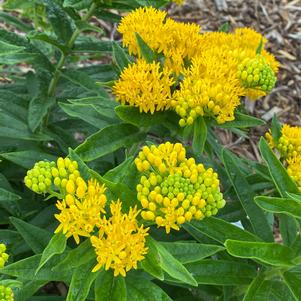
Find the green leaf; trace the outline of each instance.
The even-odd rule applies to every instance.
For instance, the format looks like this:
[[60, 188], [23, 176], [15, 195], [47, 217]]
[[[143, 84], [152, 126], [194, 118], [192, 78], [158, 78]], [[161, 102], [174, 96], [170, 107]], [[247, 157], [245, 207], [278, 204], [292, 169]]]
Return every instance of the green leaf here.
[[296, 300], [300, 301], [301, 299], [301, 285], [300, 287], [301, 279], [301, 272], [287, 271], [288, 272], [284, 272], [283, 275], [284, 280], [292, 293], [296, 299]]
[[34, 30], [33, 29], [32, 25], [21, 21], [20, 18], [16, 17], [11, 14], [1, 11], [0, 14], [0, 20], [2, 20], [6, 23], [11, 25], [20, 30], [24, 32], [24, 31], [26, 32], [32, 30]]
[[259, 196], [255, 198], [255, 202], [263, 209], [269, 212], [276, 213], [282, 213], [301, 219], [301, 203], [300, 201], [284, 198], [269, 197], [263, 196]]
[[126, 68], [131, 62], [129, 58], [123, 48], [121, 48], [119, 44], [115, 42], [113, 42], [113, 61], [117, 66], [119, 69], [121, 73], [125, 67]]
[[227, 22], [223, 23], [218, 29], [219, 32], [224, 32], [228, 33], [230, 30], [230, 24]]
[[42, 253], [44, 249], [48, 244], [51, 238], [51, 233], [47, 231], [30, 224], [23, 221], [19, 219], [12, 217], [10, 219], [12, 223], [19, 233], [23, 238], [28, 245], [36, 254], [38, 253]]
[[85, 265], [86, 264], [90, 261], [96, 258], [96, 255], [94, 249], [91, 244], [89, 239], [87, 239], [74, 249], [70, 251], [68, 251], [66, 256], [61, 262], [57, 261], [57, 262], [52, 269], [54, 272], [58, 272], [61, 270], [74, 269], [78, 269], [81, 265]]
[[35, 272], [39, 264], [41, 259], [41, 255], [39, 254], [23, 259], [11, 264], [6, 266], [0, 270], [0, 274], [8, 275], [10, 276], [17, 277], [23, 280], [31, 280], [48, 281], [46, 282], [53, 281], [63, 281], [68, 283], [71, 279], [71, 276], [73, 271], [68, 269], [55, 272], [51, 271], [54, 264], [62, 259], [60, 256], [50, 259], [40, 271], [36, 275]]
[[19, 215], [20, 213], [20, 207], [18, 202], [21, 198], [20, 196], [16, 194], [2, 188], [0, 188], [0, 209], [1, 207], [3, 208], [13, 215]]
[[86, 264], [75, 270], [75, 271], [72, 276], [71, 284], [70, 284], [66, 301], [83, 301], [87, 300], [87, 297], [89, 293], [91, 287], [93, 283], [97, 276], [97, 273], [91, 273], [92, 269], [95, 264], [94, 260], [88, 264]]
[[218, 127], [225, 128], [243, 128], [241, 129], [253, 127], [260, 126], [265, 124], [265, 121], [254, 117], [252, 116], [246, 115], [239, 112], [236, 112], [235, 115], [235, 120], [233, 121], [227, 122], [223, 124], [219, 125], [217, 124]]
[[55, 104], [55, 99], [51, 97], [43, 96], [37, 96], [39, 97], [35, 97], [30, 101], [29, 105], [28, 114], [28, 124], [30, 129], [34, 132], [36, 131], [36, 130], [40, 125], [44, 117], [47, 115], [49, 108]]
[[101, 270], [98, 274], [98, 275], [95, 282], [95, 301], [126, 301], [127, 299], [127, 295], [126, 286], [124, 278], [119, 275], [118, 277], [114, 277], [113, 274], [112, 270], [104, 271], [106, 270]]
[[191, 242], [162, 242], [159, 244], [163, 245], [166, 250], [170, 252], [171, 256], [172, 255], [183, 264], [185, 264], [198, 261], [207, 257], [215, 254], [221, 251], [225, 248], [217, 245], [203, 244], [202, 244]]
[[273, 119], [272, 117], [271, 131], [273, 139], [276, 142], [276, 144], [281, 136], [281, 131], [282, 127], [278, 120], [276, 115], [274, 113]]
[[144, 139], [145, 134], [140, 132], [138, 128], [132, 125], [128, 124], [115, 124], [107, 127], [97, 132], [86, 139], [85, 142], [78, 146], [74, 151], [85, 161], [91, 161], [113, 152], [117, 150], [122, 147], [128, 147], [135, 143], [140, 141]]
[[163, 247], [164, 246], [154, 240], [153, 241], [158, 251], [160, 258], [160, 265], [162, 269], [172, 277], [175, 279], [179, 280], [181, 283], [185, 283], [193, 286], [197, 286], [197, 283], [192, 274], [188, 272], [186, 268], [173, 256]]
[[286, 246], [275, 243], [255, 242], [249, 242], [234, 240], [226, 240], [225, 246], [229, 254], [233, 256], [241, 258], [245, 258], [257, 260], [263, 263], [278, 266], [293, 266], [293, 260], [295, 257], [295, 252], [290, 248]]
[[265, 276], [263, 272], [260, 272], [254, 279], [249, 286], [243, 299], [243, 301], [254, 301], [256, 296], [257, 292], [262, 284], [264, 280]]
[[261, 54], [263, 47], [263, 39], [261, 38], [258, 46], [256, 50], [256, 54]]
[[32, 300], [30, 297], [34, 295], [37, 291], [47, 283], [47, 281], [35, 280], [37, 281], [23, 281], [24, 284], [23, 287], [15, 291], [14, 294], [15, 301], [25, 301]]
[[161, 288], [150, 281], [137, 276], [135, 277], [129, 275], [129, 276], [126, 277], [127, 299], [127, 300], [136, 301], [172, 301], [172, 300]]
[[65, 7], [72, 7], [78, 10], [84, 9], [89, 7], [91, 5], [92, 1], [93, 0], [64, 0], [63, 5]]
[[19, 52], [25, 49], [24, 47], [18, 46], [11, 44], [5, 42], [0, 40], [0, 56], [4, 56], [14, 54]]
[[1, 153], [0, 156], [1, 157], [22, 167], [26, 169], [28, 169], [32, 168], [34, 164], [38, 161], [43, 160], [53, 161], [57, 158], [55, 156], [45, 153], [41, 151], [31, 150], [26, 150], [24, 151], [13, 152], [5, 153]]
[[247, 181], [244, 174], [241, 171], [241, 167], [237, 163], [234, 156], [227, 150], [223, 150], [222, 155], [224, 164], [229, 178], [235, 190], [241, 204], [250, 220], [250, 222], [255, 233], [265, 241], [274, 241], [273, 234], [271, 228], [263, 211], [258, 207], [254, 201], [255, 194], [252, 190], [252, 188]]
[[203, 117], [199, 117], [195, 120], [194, 125], [194, 129], [192, 145], [193, 150], [196, 155], [202, 154], [204, 149], [205, 144], [207, 137], [207, 126], [205, 121]]
[[207, 260], [202, 260], [198, 262], [191, 263], [186, 265], [186, 267], [194, 276], [194, 277], [199, 284], [222, 285], [240, 285], [249, 284], [253, 279], [256, 275], [256, 270], [253, 266], [240, 262], [221, 260], [213, 260], [209, 259]]
[[57, 2], [49, 0], [42, 0], [46, 5], [46, 7], [47, 17], [53, 29], [53, 30], [59, 39], [65, 42], [69, 41], [71, 37], [73, 32], [71, 20], [63, 9]]
[[203, 235], [204, 234], [209, 237], [223, 244], [228, 239], [234, 239], [248, 241], [260, 241], [261, 239], [257, 237], [253, 234], [234, 225], [218, 218], [213, 217], [209, 217], [200, 221], [192, 221], [189, 223], [185, 223], [183, 226], [184, 229], [197, 239], [199, 235]]
[[54, 38], [44, 33], [36, 32], [32, 33], [30, 33], [27, 37], [31, 40], [39, 40], [47, 43], [55, 47], [61, 51], [62, 53], [66, 54], [68, 50], [66, 46], [60, 43]]
[[148, 273], [153, 276], [161, 280], [162, 282], [164, 279], [164, 273], [160, 265], [160, 256], [157, 248], [153, 241], [150, 237], [145, 238], [147, 242], [146, 244], [148, 248], [148, 252], [145, 256], [145, 258], [141, 263], [142, 268]]
[[104, 53], [111, 53], [112, 51], [112, 41], [105, 41], [99, 40], [99, 39], [92, 36], [86, 36], [79, 36], [75, 42], [73, 47], [72, 50], [73, 53], [79, 53], [77, 52], [83, 53], [81, 52], [88, 53], [97, 53], [95, 54]]
[[36, 271], [36, 274], [54, 255], [63, 253], [66, 247], [67, 238], [66, 237], [63, 233], [58, 233], [53, 236], [48, 244], [44, 250], [42, 254], [41, 260], [39, 265]]
[[151, 48], [147, 45], [140, 35], [136, 32], [135, 34], [137, 43], [139, 48], [139, 56], [144, 58], [148, 64], [154, 61], [155, 59], [155, 54]]
[[291, 179], [286, 170], [277, 158], [270, 148], [268, 144], [264, 138], [260, 138], [259, 148], [262, 156], [268, 167], [271, 176], [273, 180], [274, 184], [281, 196], [286, 197], [286, 192], [293, 193], [298, 193], [299, 191], [297, 186], [295, 182]]
[[115, 108], [115, 111], [119, 118], [126, 122], [130, 123], [140, 128], [143, 127], [147, 128], [148, 127], [159, 124], [163, 123], [166, 118], [166, 113], [168, 112], [156, 112], [153, 114], [146, 113], [142, 112], [140, 112], [138, 108], [132, 106], [122, 105]]

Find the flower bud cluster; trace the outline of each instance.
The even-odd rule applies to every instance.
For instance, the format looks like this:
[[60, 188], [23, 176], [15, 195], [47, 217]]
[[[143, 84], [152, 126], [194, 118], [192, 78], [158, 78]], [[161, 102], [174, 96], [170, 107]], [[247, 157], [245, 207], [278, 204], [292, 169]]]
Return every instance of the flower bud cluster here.
[[253, 58], [248, 58], [244, 59], [242, 63], [238, 67], [238, 76], [242, 83], [244, 87], [249, 88], [254, 88], [262, 90], [265, 92], [270, 92], [273, 88], [276, 82], [276, 77], [270, 65], [268, 64], [263, 56], [258, 54]]
[[10, 287], [6, 287], [2, 285], [0, 285], [0, 301], [13, 301], [14, 299], [14, 295], [12, 289]]
[[143, 208], [141, 215], [144, 220], [150, 221], [154, 221], [158, 227], [165, 227], [167, 234], [172, 229], [179, 230], [179, 226], [187, 221], [194, 219], [200, 220], [202, 218], [217, 214], [218, 210], [226, 205], [219, 187], [218, 175], [214, 172], [212, 168], [207, 169], [201, 164], [197, 164], [193, 158], [187, 159], [185, 149], [182, 144], [178, 143], [174, 144], [168, 142], [158, 146], [144, 147], [135, 161], [138, 170], [144, 173], [137, 187], [137, 197]]
[[301, 155], [298, 155], [298, 156], [287, 159], [287, 165], [288, 163], [287, 170], [287, 171], [290, 177], [296, 182], [298, 186], [300, 191], [301, 191]]
[[34, 167], [31, 169], [27, 171], [27, 174], [24, 179], [25, 185], [30, 189], [36, 193], [44, 193], [48, 192], [51, 187], [53, 178], [51, 173], [51, 169], [55, 166], [55, 162], [40, 161], [36, 163], [35, 163]]
[[2, 244], [1, 242], [0, 247], [0, 268], [3, 268], [5, 264], [8, 260], [9, 256], [6, 252], [5, 254], [6, 248], [5, 244]]

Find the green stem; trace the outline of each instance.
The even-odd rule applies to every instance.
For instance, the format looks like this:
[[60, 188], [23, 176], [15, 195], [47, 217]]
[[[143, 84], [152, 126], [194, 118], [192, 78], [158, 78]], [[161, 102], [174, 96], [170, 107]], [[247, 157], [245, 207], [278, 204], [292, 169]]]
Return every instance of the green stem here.
[[[56, 87], [61, 73], [61, 69], [64, 65], [66, 58], [70, 52], [74, 44], [74, 43], [78, 36], [81, 32], [81, 30], [77, 28], [73, 33], [71, 37], [66, 46], [67, 46], [68, 52], [66, 53], [62, 53], [62, 54], [58, 63], [52, 79], [49, 85], [48, 92], [48, 96], [54, 96]], [[82, 21], [84, 22], [89, 20], [93, 14], [93, 13], [97, 6], [97, 4], [93, 2], [88, 11], [86, 15], [82, 17]]]

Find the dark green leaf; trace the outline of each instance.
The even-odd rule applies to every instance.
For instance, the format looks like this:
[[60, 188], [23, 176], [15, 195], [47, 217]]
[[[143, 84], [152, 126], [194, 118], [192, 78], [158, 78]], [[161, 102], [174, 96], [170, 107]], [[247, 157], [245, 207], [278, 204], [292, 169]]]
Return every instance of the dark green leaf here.
[[271, 131], [273, 139], [277, 144], [279, 139], [281, 136], [281, 131], [282, 127], [278, 120], [276, 115], [274, 115], [272, 119]]
[[[48, 244], [51, 238], [51, 233], [47, 231], [30, 224], [23, 221], [19, 219], [11, 217], [10, 219], [12, 223], [28, 245], [35, 253], [42, 253], [44, 249]], [[36, 269], [38, 266], [37, 264]]]
[[207, 137], [207, 126], [205, 121], [204, 118], [200, 117], [198, 117], [194, 122], [194, 129], [192, 145], [193, 150], [196, 155], [199, 155], [203, 153], [204, 147]]
[[21, 198], [20, 196], [16, 194], [2, 188], [0, 188], [0, 209], [1, 207], [3, 208], [13, 215], [19, 215], [20, 213], [20, 207], [18, 202]]
[[205, 235], [223, 244], [228, 239], [234, 239], [248, 241], [260, 241], [260, 239], [253, 234], [234, 225], [230, 223], [214, 217], [210, 217], [202, 220], [203, 221], [194, 221], [187, 223], [183, 225], [184, 229], [197, 239], [197, 235]]
[[234, 121], [227, 122], [217, 126], [224, 128], [243, 128], [241, 129], [259, 126], [265, 124], [265, 121], [262, 120], [254, 117], [252, 116], [246, 115], [239, 112], [236, 112]]
[[4, 56], [14, 54], [19, 52], [25, 49], [24, 47], [18, 46], [11, 44], [5, 42], [0, 40], [0, 56]]
[[301, 219], [301, 203], [300, 201], [284, 198], [269, 197], [263, 196], [259, 196], [255, 198], [255, 202], [263, 209], [269, 212], [276, 213], [283, 213]]
[[296, 299], [296, 300], [300, 301], [301, 299], [301, 272], [288, 271], [284, 273], [283, 272], [283, 277], [287, 285], [292, 293]]
[[250, 242], [234, 240], [226, 240], [225, 246], [229, 254], [236, 257], [254, 259], [267, 264], [278, 266], [293, 266], [293, 260], [295, 257], [295, 252], [291, 248], [276, 243], [254, 242]]
[[167, 251], [183, 264], [185, 264], [198, 261], [214, 254], [223, 250], [225, 249], [219, 245], [202, 244], [190, 242], [161, 242], [161, 243]]
[[115, 124], [107, 127], [97, 132], [86, 139], [85, 142], [78, 146], [74, 151], [85, 161], [91, 161], [113, 152], [122, 147], [128, 147], [137, 142], [141, 141], [145, 136], [145, 134], [140, 132], [138, 128], [132, 125], [128, 124]]
[[89, 7], [91, 5], [92, 1], [93, 0], [64, 0], [63, 5], [65, 7], [72, 7], [78, 10], [84, 9]]
[[233, 156], [229, 151], [223, 150], [222, 156], [225, 167], [229, 178], [244, 209], [246, 213], [250, 220], [250, 222], [255, 233], [264, 240], [269, 241], [274, 241], [273, 234], [271, 228], [263, 211], [258, 207], [254, 201], [255, 195], [241, 170], [241, 168]]
[[151, 48], [147, 45], [140, 35], [136, 32], [135, 34], [137, 43], [139, 48], [139, 56], [144, 58], [146, 61], [146, 62], [150, 63], [154, 61], [155, 59], [155, 54]]
[[120, 46], [118, 43], [114, 42], [113, 43], [113, 60], [121, 72], [122, 72], [124, 68], [125, 68], [130, 64], [130, 60], [126, 53], [125, 52]]
[[113, 276], [113, 274], [112, 270], [108, 270], [108, 271], [101, 270], [98, 274], [98, 275], [95, 282], [95, 301], [125, 301], [127, 300], [126, 291], [126, 286], [124, 278], [120, 276], [116, 277]]
[[264, 280], [265, 276], [263, 272], [260, 272], [254, 279], [249, 286], [243, 299], [243, 301], [254, 301], [256, 297], [257, 292], [262, 284]]

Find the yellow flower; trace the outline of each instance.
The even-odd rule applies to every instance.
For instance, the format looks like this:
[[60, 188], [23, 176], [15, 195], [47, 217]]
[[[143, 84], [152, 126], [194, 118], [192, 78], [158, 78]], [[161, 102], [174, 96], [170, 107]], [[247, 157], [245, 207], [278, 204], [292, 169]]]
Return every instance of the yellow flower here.
[[104, 209], [107, 199], [105, 193], [104, 195], [106, 189], [104, 185], [101, 186], [96, 180], [89, 180], [88, 185], [83, 182], [78, 186], [81, 191], [75, 195], [67, 194], [64, 200], [58, 201], [56, 205], [60, 212], [59, 214], [55, 214], [56, 219], [61, 223], [54, 232], [57, 233], [62, 231], [66, 236], [68, 238], [73, 236], [77, 244], [79, 243], [79, 236], [89, 237], [94, 228], [100, 226], [101, 220], [101, 213], [105, 213]]
[[12, 289], [10, 287], [6, 287], [2, 285], [0, 285], [0, 300], [3, 301], [13, 301], [14, 299], [14, 295]]
[[129, 54], [140, 55], [139, 48], [135, 37], [135, 33], [138, 33], [149, 47], [156, 52], [164, 55], [166, 59], [165, 64], [168, 67], [174, 72], [178, 74], [184, 70], [184, 63], [186, 59], [191, 59], [198, 51], [200, 40], [200, 27], [196, 24], [187, 24], [176, 22], [169, 18], [166, 18], [166, 13], [150, 7], [146, 8], [139, 8], [132, 12], [121, 20], [118, 30], [123, 35], [123, 45], [129, 48]]
[[179, 5], [183, 4], [185, 0], [173, 0], [171, 1]]
[[108, 219], [104, 217], [101, 222], [98, 236], [92, 236], [90, 239], [97, 255], [98, 264], [94, 267], [93, 272], [98, 271], [103, 265], [107, 271], [110, 268], [114, 270], [114, 276], [118, 276], [120, 274], [125, 277], [127, 272], [133, 268], [137, 270], [137, 263], [144, 259], [144, 255], [148, 252], [145, 246], [145, 238], [148, 234], [148, 228], [144, 228], [142, 224], [139, 228], [136, 218], [139, 213], [136, 208], [130, 208], [129, 213], [125, 214], [122, 213], [122, 204], [119, 200], [110, 204], [110, 208], [112, 216]]
[[219, 208], [224, 207], [225, 201], [221, 192], [220, 193], [218, 175], [211, 168], [207, 169], [201, 164], [197, 164], [193, 158], [186, 159], [186, 151], [182, 144], [178, 143], [174, 144], [168, 142], [161, 144], [158, 147], [153, 145], [150, 148], [145, 145], [135, 160], [136, 168], [143, 173], [137, 186], [137, 197], [144, 209], [141, 214], [144, 220], [155, 221], [158, 227], [165, 227], [167, 234], [171, 229], [178, 230], [180, 225], [192, 219], [200, 220], [202, 218], [217, 214]]
[[293, 126], [287, 125], [289, 124], [284, 124], [282, 127], [281, 131], [281, 135], [278, 141], [274, 141], [272, 136], [270, 133], [266, 133], [266, 137], [268, 140], [271, 147], [274, 147], [279, 151], [282, 158], [287, 158], [294, 157], [298, 155], [301, 155], [301, 127]]
[[6, 247], [5, 244], [0, 243], [0, 268], [3, 268], [5, 264], [8, 260], [9, 256], [5, 251], [6, 251]]
[[178, 115], [181, 115], [180, 125], [192, 124], [198, 116], [203, 116], [212, 117], [216, 119], [218, 123], [234, 120], [234, 113], [235, 109], [240, 103], [240, 98], [243, 94], [243, 89], [237, 76], [237, 71], [235, 63], [231, 58], [224, 58], [217, 48], [216, 51], [205, 52], [204, 56], [193, 59], [190, 69], [186, 72], [184, 80], [180, 85], [180, 89], [175, 92], [171, 103]]
[[153, 112], [168, 109], [170, 105], [171, 95], [171, 87], [174, 83], [174, 81], [171, 77], [171, 72], [165, 68], [161, 71], [160, 68], [160, 63], [153, 62], [149, 64], [140, 58], [136, 63], [130, 65], [126, 68], [122, 72], [119, 80], [115, 84], [113, 88], [113, 92], [118, 100], [123, 104], [128, 104], [139, 108], [141, 112]]
[[300, 191], [301, 191], [301, 154], [294, 157], [287, 159], [288, 166], [287, 167], [287, 171], [290, 177], [296, 182], [298, 186]]

